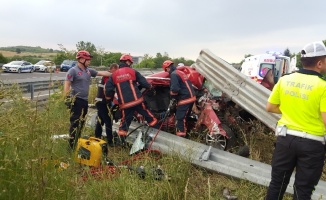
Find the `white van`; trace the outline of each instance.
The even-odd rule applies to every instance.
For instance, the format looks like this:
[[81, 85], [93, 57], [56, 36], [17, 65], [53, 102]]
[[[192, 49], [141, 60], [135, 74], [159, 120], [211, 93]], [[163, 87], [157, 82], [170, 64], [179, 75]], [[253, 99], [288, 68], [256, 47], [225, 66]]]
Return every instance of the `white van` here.
[[261, 82], [269, 70], [273, 70], [274, 83], [276, 83], [281, 76], [287, 73], [290, 73], [290, 57], [274, 54], [276, 53], [272, 54], [265, 53], [267, 54], [263, 54], [247, 57], [241, 66], [241, 73], [242, 73], [259, 83], [261, 83]]

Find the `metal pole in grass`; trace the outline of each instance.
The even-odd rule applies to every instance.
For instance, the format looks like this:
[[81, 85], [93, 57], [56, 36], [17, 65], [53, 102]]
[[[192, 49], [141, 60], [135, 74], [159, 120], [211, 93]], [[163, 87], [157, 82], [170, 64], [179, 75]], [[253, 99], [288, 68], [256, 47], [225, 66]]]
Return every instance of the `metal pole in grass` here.
[[34, 85], [32, 82], [30, 85], [31, 99], [32, 100], [33, 100], [34, 94]]

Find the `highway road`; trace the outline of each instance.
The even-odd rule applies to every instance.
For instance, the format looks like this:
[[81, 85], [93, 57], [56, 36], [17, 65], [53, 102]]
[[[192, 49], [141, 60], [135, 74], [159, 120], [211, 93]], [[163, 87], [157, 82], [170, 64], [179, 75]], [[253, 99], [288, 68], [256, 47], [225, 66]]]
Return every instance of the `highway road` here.
[[[15, 73], [7, 73], [1, 72], [0, 75], [0, 81], [4, 82], [5, 83], [17, 83], [30, 82], [43, 81], [50, 80], [51, 77], [51, 80], [64, 80], [66, 73], [67, 72], [49, 73], [40, 72], [26, 73], [19, 73], [21, 74]], [[145, 76], [161, 71], [161, 69], [149, 70], [145, 69], [147, 70], [140, 69], [139, 72]]]
[[[15, 73], [7, 73], [1, 72], [0, 75], [0, 81], [4, 83], [16, 83], [35, 82], [40, 81], [57, 80], [64, 80], [66, 75], [66, 72], [51, 73], [38, 72], [28, 73], [19, 73], [21, 74]], [[39, 91], [32, 93], [34, 94], [30, 93], [23, 94], [24, 97], [28, 99], [33, 98], [33, 99], [39, 97], [45, 97], [49, 95], [49, 90], [44, 90], [46, 91]], [[143, 75], [145, 76], [161, 71], [161, 69], [151, 70], [144, 69], [140, 69], [139, 72]], [[50, 91], [51, 94], [54, 91]]]
[[50, 78], [53, 80], [62, 80], [65, 78], [66, 72], [50, 73], [37, 72], [29, 73], [19, 73], [21, 74], [15, 73], [7, 73], [1, 72], [0, 75], [0, 81], [2, 81], [5, 83], [16, 83], [31, 82], [47, 80], [50, 80]]

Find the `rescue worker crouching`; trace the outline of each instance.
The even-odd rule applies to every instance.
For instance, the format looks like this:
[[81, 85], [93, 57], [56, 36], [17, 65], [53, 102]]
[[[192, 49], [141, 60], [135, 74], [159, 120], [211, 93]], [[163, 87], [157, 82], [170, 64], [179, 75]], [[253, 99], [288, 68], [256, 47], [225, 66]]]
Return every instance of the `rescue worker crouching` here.
[[118, 135], [123, 137], [127, 136], [128, 130], [132, 120], [135, 112], [139, 113], [144, 117], [147, 122], [149, 126], [155, 126], [157, 123], [157, 119], [153, 115], [146, 107], [141, 93], [138, 87], [137, 82], [142, 88], [151, 89], [152, 87], [142, 75], [137, 71], [131, 68], [131, 66], [133, 63], [131, 56], [126, 54], [121, 56], [120, 60], [119, 69], [113, 73], [107, 82], [105, 86], [105, 94], [107, 99], [113, 99], [114, 94], [116, 90], [118, 96], [119, 108], [122, 114], [122, 117], [119, 128]]
[[191, 82], [186, 74], [179, 70], [175, 67], [173, 62], [169, 60], [163, 61], [162, 67], [164, 71], [169, 72], [170, 76], [170, 99], [171, 97], [170, 104], [170, 110], [175, 109], [172, 107], [176, 106], [176, 111], [175, 115], [176, 119], [176, 136], [186, 137], [186, 118], [190, 115], [193, 105], [196, 100], [195, 92]]
[[[107, 81], [110, 77], [102, 77], [99, 84], [98, 85], [98, 90], [96, 98], [95, 98], [98, 117], [95, 129], [95, 137], [97, 138], [101, 138], [103, 129], [102, 128], [105, 123], [105, 130], [107, 138], [107, 143], [110, 147], [114, 146], [113, 140], [112, 127], [112, 119], [113, 117], [111, 111], [111, 107], [112, 101], [105, 98], [104, 90], [104, 86]], [[109, 66], [109, 72], [112, 73], [118, 69], [119, 65], [115, 63], [114, 63]]]

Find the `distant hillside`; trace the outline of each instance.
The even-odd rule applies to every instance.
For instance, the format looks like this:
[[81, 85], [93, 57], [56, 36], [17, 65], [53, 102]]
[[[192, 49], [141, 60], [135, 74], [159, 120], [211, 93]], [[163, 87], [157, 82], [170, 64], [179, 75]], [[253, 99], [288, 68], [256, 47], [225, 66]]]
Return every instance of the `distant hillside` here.
[[57, 53], [61, 51], [59, 50], [54, 50], [50, 48], [51, 49], [47, 48], [47, 49], [39, 47], [40, 46], [35, 47], [27, 46], [12, 46], [10, 47], [0, 47], [0, 50], [7, 51], [23, 53], [23, 52], [40, 53]]

